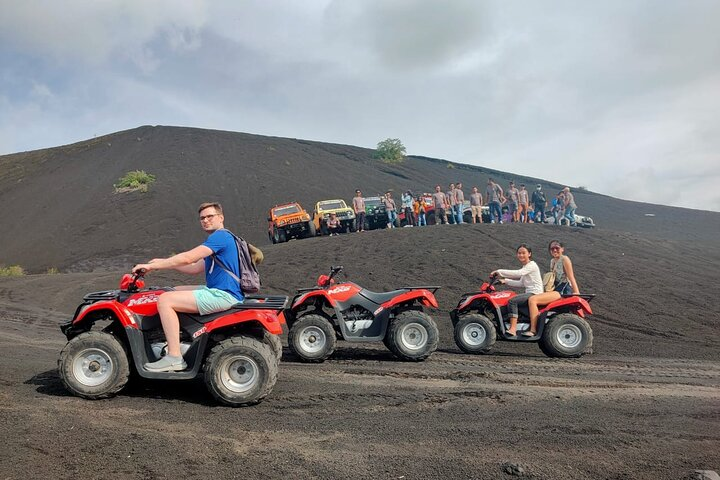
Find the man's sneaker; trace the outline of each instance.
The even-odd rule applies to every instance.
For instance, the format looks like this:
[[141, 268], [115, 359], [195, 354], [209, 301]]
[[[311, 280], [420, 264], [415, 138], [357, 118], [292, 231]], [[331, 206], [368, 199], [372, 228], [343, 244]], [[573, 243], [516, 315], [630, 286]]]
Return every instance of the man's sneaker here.
[[173, 357], [166, 355], [159, 360], [155, 362], [149, 363], [144, 364], [144, 368], [148, 371], [153, 372], [162, 372], [181, 371], [186, 369], [187, 365], [183, 358], [184, 357]]

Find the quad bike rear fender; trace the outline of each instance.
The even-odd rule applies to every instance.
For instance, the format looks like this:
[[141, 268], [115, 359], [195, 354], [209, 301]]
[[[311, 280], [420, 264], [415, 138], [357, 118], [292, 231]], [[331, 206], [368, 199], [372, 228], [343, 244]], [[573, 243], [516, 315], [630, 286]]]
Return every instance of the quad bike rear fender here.
[[276, 312], [269, 310], [244, 310], [239, 312], [224, 316], [205, 324], [204, 328], [199, 331], [196, 335], [200, 334], [199, 332], [207, 333], [230, 326], [241, 324], [246, 324], [249, 322], [257, 322], [266, 330], [272, 334], [278, 335], [282, 333], [282, 328], [280, 320]]
[[438, 308], [438, 303], [434, 295], [429, 290], [423, 289], [419, 289], [417, 290], [413, 290], [399, 295], [381, 305], [382, 309], [391, 309], [399, 305], [406, 304], [410, 304], [416, 301], [427, 307], [431, 307]]
[[540, 310], [539, 313], [542, 314], [552, 311], [560, 312], [569, 311], [574, 313], [583, 318], [587, 315], [592, 315], [592, 310], [588, 302], [582, 298], [573, 296], [571, 297], [566, 297], [549, 304]]

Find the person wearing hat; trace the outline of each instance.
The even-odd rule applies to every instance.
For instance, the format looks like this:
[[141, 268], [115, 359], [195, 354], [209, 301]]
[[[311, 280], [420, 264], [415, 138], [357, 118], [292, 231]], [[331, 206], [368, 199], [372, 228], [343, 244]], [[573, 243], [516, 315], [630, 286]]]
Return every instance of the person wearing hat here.
[[533, 204], [535, 213], [535, 223], [544, 223], [546, 219], [546, 215], [545, 211], [547, 207], [548, 203], [545, 194], [542, 190], [542, 184], [537, 184], [535, 190], [532, 195], [531, 200]]

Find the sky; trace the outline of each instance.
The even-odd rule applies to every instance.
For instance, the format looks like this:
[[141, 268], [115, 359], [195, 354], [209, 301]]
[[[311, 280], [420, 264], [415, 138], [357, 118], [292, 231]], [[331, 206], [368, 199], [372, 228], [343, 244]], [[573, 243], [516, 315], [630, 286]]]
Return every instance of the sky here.
[[543, 178], [626, 199], [709, 210], [720, 211], [720, 4], [717, 0], [609, 0], [601, 2], [508, 0], [0, 0], [0, 155], [61, 145], [144, 125], [170, 125], [208, 128], [372, 147], [385, 138], [399, 138], [410, 153]]

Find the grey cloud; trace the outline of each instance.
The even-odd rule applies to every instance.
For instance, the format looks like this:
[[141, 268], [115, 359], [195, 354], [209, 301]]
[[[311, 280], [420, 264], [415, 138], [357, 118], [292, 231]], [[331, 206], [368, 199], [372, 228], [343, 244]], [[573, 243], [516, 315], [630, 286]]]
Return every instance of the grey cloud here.
[[[4, 153], [59, 144], [148, 123], [189, 125], [351, 144], [372, 147], [382, 138], [401, 137], [409, 152], [531, 175], [629, 198], [720, 210], [715, 188], [719, 170], [720, 132], [716, 119], [720, 106], [719, 30], [712, 24], [720, 15], [718, 2], [622, 2], [392, 1], [285, 2], [280, 7], [262, 3], [198, 2], [199, 19], [190, 19], [188, 13], [133, 13], [134, 25], [126, 29], [115, 21], [108, 24], [113, 54], [94, 64], [72, 56], [59, 63], [51, 43], [61, 38], [41, 32], [1, 29], [0, 151]], [[32, 50], [25, 37], [38, 38]], [[660, 197], [656, 191], [666, 189], [673, 194]], [[106, 22], [89, 14], [83, 20]]]
[[485, 11], [481, 2], [462, 0], [449, 2], [437, 0], [411, 1], [407, 0], [389, 2], [376, 0], [359, 3], [336, 0], [326, 10], [327, 28], [338, 39], [345, 42], [349, 48], [366, 48], [383, 67], [391, 70], [441, 68], [451, 61], [477, 48], [487, 35], [484, 21]]

